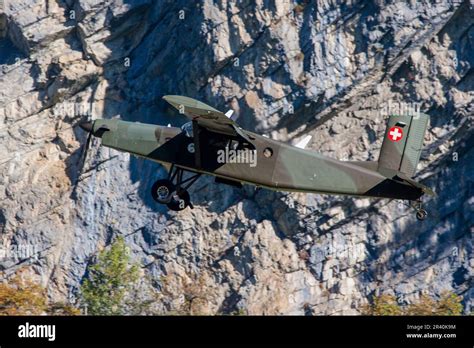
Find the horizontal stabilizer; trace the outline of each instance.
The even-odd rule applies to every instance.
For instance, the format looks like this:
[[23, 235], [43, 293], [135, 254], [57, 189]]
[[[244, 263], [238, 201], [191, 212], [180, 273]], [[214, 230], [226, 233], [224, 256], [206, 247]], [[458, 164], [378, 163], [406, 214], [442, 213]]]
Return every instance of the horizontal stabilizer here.
[[411, 185], [420, 189], [425, 193], [432, 196], [436, 196], [436, 193], [430, 188], [416, 181], [409, 178], [401, 173], [400, 172], [397, 176], [401, 179], [405, 181]]

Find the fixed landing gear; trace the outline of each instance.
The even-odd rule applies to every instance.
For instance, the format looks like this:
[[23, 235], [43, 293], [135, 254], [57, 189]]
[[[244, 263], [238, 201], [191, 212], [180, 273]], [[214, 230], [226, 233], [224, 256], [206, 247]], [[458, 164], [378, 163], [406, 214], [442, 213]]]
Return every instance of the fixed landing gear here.
[[162, 180], [157, 180], [153, 185], [151, 191], [152, 196], [155, 201], [162, 204], [166, 204], [170, 202], [172, 197], [172, 194], [175, 190], [175, 186], [170, 180], [166, 179], [160, 179]]
[[420, 198], [419, 200], [413, 201], [411, 202], [411, 206], [415, 211], [417, 220], [422, 221], [426, 219], [428, 215], [428, 212], [424, 209], [422, 207], [422, 202]]
[[182, 211], [188, 206], [193, 210], [193, 206], [190, 200], [190, 196], [187, 190], [200, 176], [202, 174], [195, 174], [186, 179], [183, 179], [184, 170], [176, 167], [173, 165], [171, 168], [167, 179], [161, 179], [156, 181], [153, 185], [151, 191], [152, 196], [155, 201], [161, 204], [166, 204], [169, 209], [175, 211]]
[[422, 207], [422, 201], [423, 200], [419, 199], [415, 201], [409, 201], [410, 203], [408, 204], [404, 203], [404, 205], [408, 206], [414, 209], [415, 211], [417, 220], [421, 221], [425, 220], [428, 216], [428, 212]]
[[425, 220], [428, 214], [426, 210], [425, 209], [421, 209], [416, 212], [416, 218], [420, 221], [421, 221]]

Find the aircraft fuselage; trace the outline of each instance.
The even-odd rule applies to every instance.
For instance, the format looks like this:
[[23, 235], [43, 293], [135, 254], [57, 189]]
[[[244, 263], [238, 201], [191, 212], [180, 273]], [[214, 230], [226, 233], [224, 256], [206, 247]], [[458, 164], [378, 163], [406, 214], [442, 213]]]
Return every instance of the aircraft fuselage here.
[[[326, 157], [316, 152], [302, 149], [255, 134], [246, 130], [242, 130], [251, 140], [253, 149], [240, 148], [239, 139], [216, 133], [201, 135], [200, 148], [196, 149], [195, 139], [189, 136], [179, 128], [115, 120], [95, 120], [93, 128], [93, 134], [102, 138], [102, 145], [149, 159], [164, 164], [172, 164], [188, 171], [212, 175], [236, 182], [248, 183], [275, 190], [354, 195], [407, 199], [407, 195], [416, 199], [422, 195], [421, 189], [390, 179], [376, 171], [348, 162], [340, 161]], [[239, 159], [246, 159], [243, 164], [238, 158], [228, 157], [229, 150], [255, 151]], [[201, 158], [195, 157], [198, 150]]]

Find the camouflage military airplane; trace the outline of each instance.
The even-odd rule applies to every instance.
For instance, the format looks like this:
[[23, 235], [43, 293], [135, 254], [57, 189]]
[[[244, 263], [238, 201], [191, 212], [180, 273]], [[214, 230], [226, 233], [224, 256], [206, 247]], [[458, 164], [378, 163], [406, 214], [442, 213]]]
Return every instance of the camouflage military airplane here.
[[151, 195], [157, 203], [166, 204], [170, 210], [179, 211], [192, 206], [188, 189], [202, 173], [215, 176], [217, 182], [240, 187], [245, 183], [274, 190], [398, 199], [410, 201], [419, 220], [425, 219], [428, 213], [422, 207], [421, 198], [425, 193], [434, 194], [429, 188], [411, 179], [414, 175], [421, 151], [429, 115], [408, 116], [392, 115], [389, 119], [378, 161], [339, 161], [305, 149], [311, 137], [306, 137], [295, 146], [276, 141], [243, 129], [235, 122], [231, 111], [223, 113], [199, 101], [187, 97], [170, 95], [163, 98], [191, 121], [180, 128], [124, 121], [116, 119], [99, 119], [79, 124], [82, 128], [90, 133], [88, 143], [91, 135], [102, 138], [102, 145], [149, 159], [168, 166], [168, 178], [156, 181], [151, 188]]

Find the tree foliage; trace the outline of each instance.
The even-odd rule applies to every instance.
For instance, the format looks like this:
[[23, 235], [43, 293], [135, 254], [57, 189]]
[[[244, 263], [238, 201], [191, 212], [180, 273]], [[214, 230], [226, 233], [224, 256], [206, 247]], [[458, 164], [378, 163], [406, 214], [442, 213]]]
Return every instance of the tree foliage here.
[[444, 292], [441, 297], [437, 304], [437, 310], [436, 314], [441, 315], [461, 315], [463, 310], [462, 302], [462, 298], [453, 293], [449, 292]]
[[51, 315], [77, 315], [80, 313], [78, 309], [68, 304], [62, 303], [49, 303], [47, 299], [47, 294], [45, 289], [40, 285], [34, 282], [26, 276], [22, 270], [6, 283], [0, 283], [0, 315], [42, 315], [46, 314]]
[[421, 295], [417, 302], [410, 304], [406, 307], [405, 311], [407, 315], [422, 315], [426, 316], [431, 315], [436, 315], [437, 307], [437, 302], [427, 295], [423, 294], [424, 295]]
[[373, 298], [371, 304], [367, 305], [362, 308], [362, 313], [366, 315], [462, 315], [463, 307], [461, 303], [462, 298], [451, 292], [443, 292], [438, 300], [436, 300], [425, 294], [421, 295], [418, 300], [406, 306], [402, 306], [398, 304], [395, 297], [391, 295], [384, 294]]
[[0, 284], [0, 314], [5, 315], [40, 315], [45, 313], [47, 308], [47, 299], [45, 290], [39, 285], [24, 277], [21, 275], [15, 275], [9, 282]]
[[364, 308], [365, 314], [372, 315], [402, 315], [402, 310], [398, 304], [395, 297], [391, 295], [384, 294], [374, 298], [372, 304]]
[[444, 292], [438, 301], [435, 301], [426, 295], [422, 295], [417, 303], [412, 304], [407, 307], [407, 314], [410, 315], [461, 315], [462, 313], [463, 307], [461, 303], [462, 298], [451, 292]]
[[93, 315], [121, 315], [128, 314], [126, 296], [132, 290], [139, 277], [139, 270], [137, 265], [131, 264], [130, 253], [123, 238], [119, 236], [112, 244], [109, 248], [102, 251], [99, 255], [95, 264], [89, 267], [88, 272], [88, 277], [83, 283], [81, 287], [81, 295], [83, 303], [87, 308], [87, 313]]

